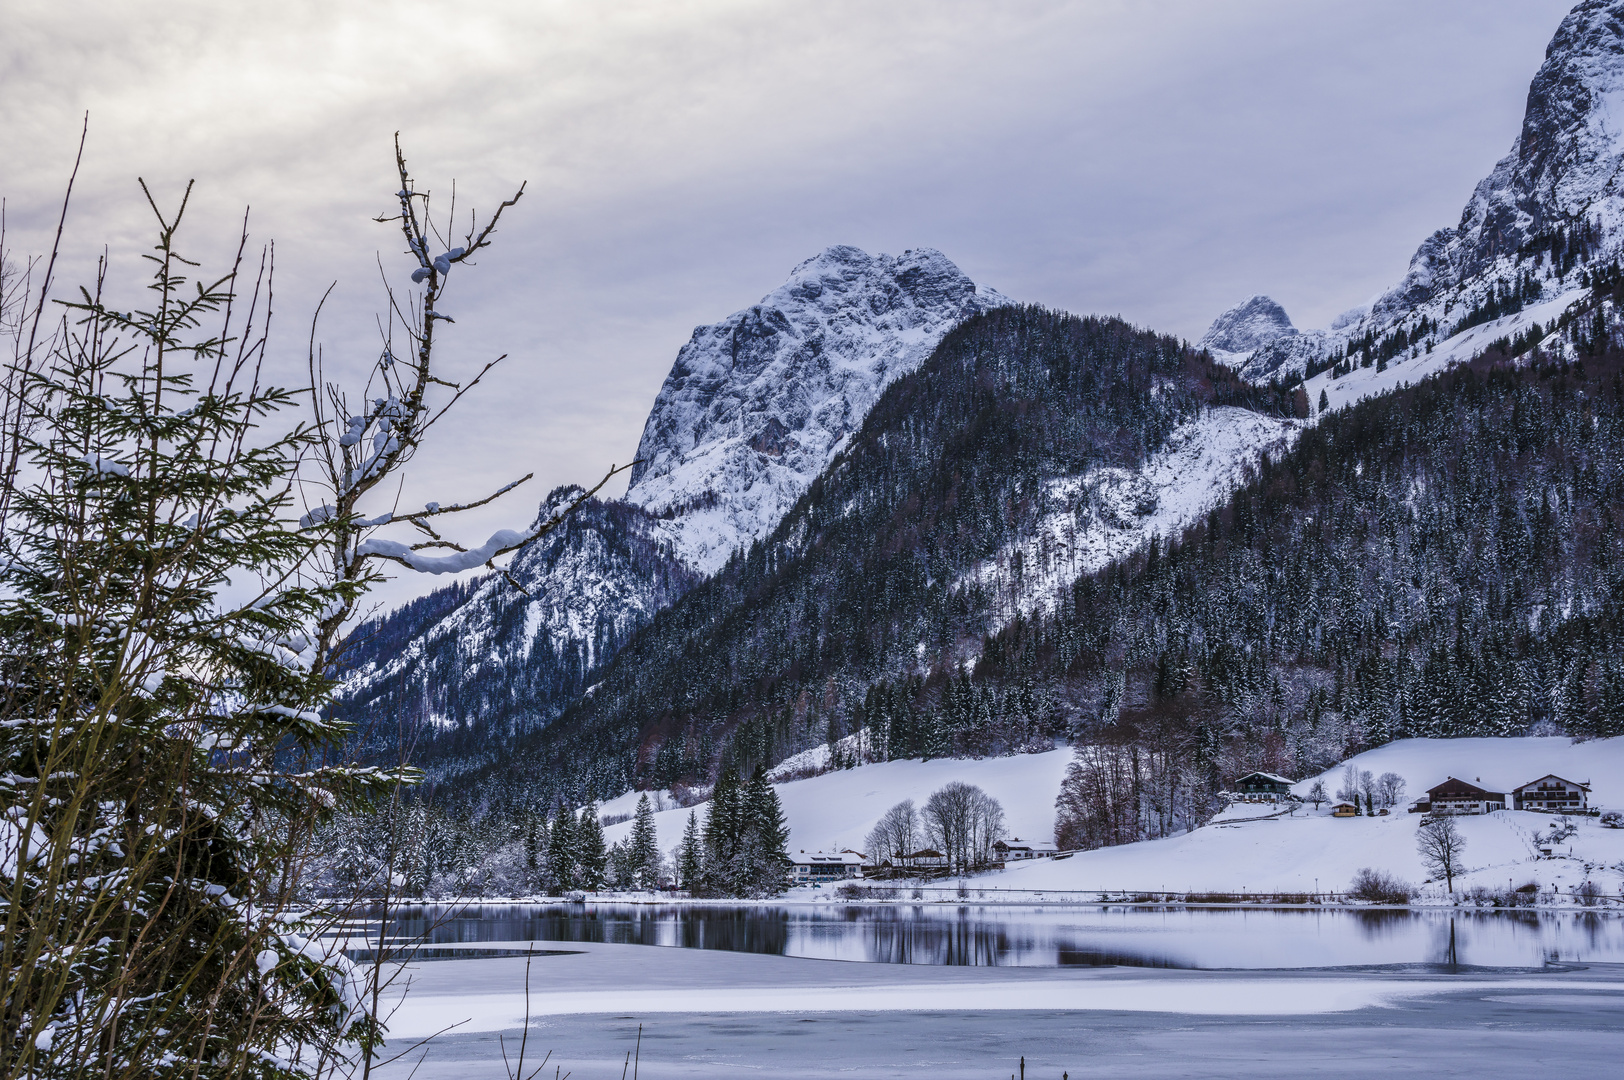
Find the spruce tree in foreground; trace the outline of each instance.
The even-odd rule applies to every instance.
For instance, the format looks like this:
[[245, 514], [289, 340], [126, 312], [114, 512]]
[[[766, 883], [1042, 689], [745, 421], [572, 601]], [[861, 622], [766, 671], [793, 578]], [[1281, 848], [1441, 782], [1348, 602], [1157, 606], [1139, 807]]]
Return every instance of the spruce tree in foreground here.
[[[523, 530], [502, 530], [472, 549], [445, 538], [445, 520], [469, 505], [431, 503], [407, 514], [366, 502], [389, 500], [431, 426], [491, 368], [457, 383], [434, 359], [449, 272], [489, 244], [503, 205], [448, 252], [397, 147], [399, 224], [413, 263], [411, 296], [391, 295], [383, 348], [355, 404], [324, 377], [314, 349], [300, 390], [277, 387], [268, 369], [269, 251], [256, 277], [241, 255], [226, 274], [196, 277], [175, 242], [187, 201], [167, 215], [142, 184], [159, 225], [147, 300], [110, 298], [106, 261], [53, 333], [49, 273], [31, 298], [28, 326], [5, 320], [15, 355], [0, 383], [0, 931], [0, 1077], [297, 1077], [370, 1070], [381, 1030], [382, 959], [359, 970], [319, 935], [343, 922], [296, 904], [303, 856], [337, 811], [363, 812], [379, 798], [393, 798], [376, 843], [352, 843], [342, 857], [353, 887], [388, 904], [467, 854], [436, 840], [398, 796], [415, 771], [343, 765], [351, 730], [327, 709], [354, 614], [385, 561], [429, 574], [480, 567], [555, 528], [582, 500]], [[378, 530], [405, 525], [430, 538], [414, 544], [386, 538]]]
[[0, 866], [1, 1077], [296, 1076], [372, 1046], [378, 1031], [353, 968], [308, 944], [309, 928], [288, 920], [293, 853], [330, 808], [358, 808], [405, 777], [322, 763], [346, 729], [321, 711], [331, 690], [322, 620], [356, 601], [366, 581], [324, 578], [311, 561], [330, 524], [297, 525], [292, 472], [315, 435], [284, 416], [299, 396], [262, 380], [263, 326], [242, 319], [269, 303], [265, 279], [239, 298], [241, 264], [219, 278], [192, 280], [175, 241], [185, 202], [171, 218], [161, 214], [148, 307], [119, 311], [103, 298], [104, 279], [82, 294], [47, 357], [25, 356], [19, 398], [4, 431], [10, 460], [0, 521], [0, 791], [7, 812]]

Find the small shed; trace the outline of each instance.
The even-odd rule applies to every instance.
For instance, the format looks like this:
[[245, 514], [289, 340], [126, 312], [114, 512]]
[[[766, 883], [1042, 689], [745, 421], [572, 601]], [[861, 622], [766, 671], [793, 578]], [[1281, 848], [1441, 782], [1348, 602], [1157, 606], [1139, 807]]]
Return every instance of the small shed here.
[[1290, 790], [1295, 781], [1276, 774], [1264, 772], [1252, 772], [1237, 780], [1233, 789], [1243, 802], [1283, 802], [1290, 794]]
[[1479, 815], [1506, 809], [1506, 797], [1504, 793], [1491, 791], [1475, 784], [1450, 776], [1446, 781], [1428, 790], [1428, 797], [1433, 813], [1457, 815]]
[[1589, 783], [1570, 781], [1551, 773], [1513, 789], [1514, 809], [1565, 812], [1582, 812], [1588, 810]]
[[1345, 801], [1339, 801], [1331, 804], [1331, 816], [1340, 818], [1353, 817], [1359, 814], [1358, 808], [1355, 804]]

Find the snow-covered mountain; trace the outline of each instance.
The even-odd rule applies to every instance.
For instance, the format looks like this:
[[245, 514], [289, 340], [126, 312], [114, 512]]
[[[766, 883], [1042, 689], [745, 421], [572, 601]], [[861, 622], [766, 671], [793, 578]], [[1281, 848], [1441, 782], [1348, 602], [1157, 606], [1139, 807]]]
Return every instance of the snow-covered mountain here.
[[719, 323], [697, 328], [681, 350], [651, 410], [638, 448], [627, 501], [668, 519], [667, 530], [682, 557], [701, 572], [714, 572], [736, 548], [770, 531], [824, 468], [847, 435], [858, 426], [887, 383], [919, 366], [948, 329], [967, 316], [1011, 302], [996, 292], [977, 285], [940, 252], [928, 247], [877, 257], [850, 246], [834, 246], [795, 267], [785, 285]]
[[1283, 337], [1296, 336], [1298, 332], [1281, 306], [1269, 296], [1255, 295], [1220, 315], [1197, 344], [1208, 349], [1219, 362], [1230, 363], [1237, 358], [1243, 359], [1261, 347]]
[[[1589, 265], [1615, 258], [1624, 241], [1624, 0], [1584, 0], [1562, 21], [1530, 86], [1522, 127], [1509, 152], [1475, 188], [1456, 226], [1436, 231], [1419, 245], [1402, 279], [1369, 304], [1325, 330], [1275, 334], [1254, 344], [1242, 333], [1226, 346], [1226, 331], [1247, 328], [1244, 305], [1220, 316], [1207, 335], [1215, 352], [1254, 380], [1301, 374], [1345, 356], [1350, 349], [1388, 353], [1395, 366], [1424, 355], [1428, 348], [1479, 322], [1572, 292]], [[1275, 325], [1263, 318], [1260, 329]]]
[[[584, 677], [652, 616], [726, 561], [733, 551], [770, 531], [808, 487], [891, 380], [918, 367], [950, 328], [968, 316], [1011, 301], [976, 284], [939, 251], [922, 247], [893, 257], [836, 245], [797, 266], [784, 285], [720, 322], [695, 329], [658, 394], [640, 442], [630, 490], [624, 500], [589, 503], [566, 527], [520, 551], [509, 568], [462, 595], [403, 609], [370, 635], [378, 644], [358, 650], [345, 695], [352, 707], [382, 709], [410, 700], [441, 728], [492, 725], [516, 731], [547, 720], [585, 687]], [[544, 518], [580, 491], [572, 487], [554, 491], [539, 511]]]

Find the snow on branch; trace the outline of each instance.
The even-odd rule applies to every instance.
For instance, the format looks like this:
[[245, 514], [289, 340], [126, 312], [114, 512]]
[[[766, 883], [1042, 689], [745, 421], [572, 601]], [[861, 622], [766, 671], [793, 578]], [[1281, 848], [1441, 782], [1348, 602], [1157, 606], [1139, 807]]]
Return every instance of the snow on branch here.
[[[355, 559], [378, 558], [396, 562], [422, 573], [435, 574], [458, 573], [489, 563], [495, 558], [524, 546], [555, 529], [572, 513], [600, 490], [616, 475], [633, 467], [635, 462], [624, 466], [613, 466], [597, 484], [544, 522], [540, 522], [525, 530], [504, 529], [494, 533], [480, 546], [447, 555], [430, 555], [422, 552], [425, 547], [455, 546], [443, 541], [417, 545], [379, 538], [367, 539], [355, 548]], [[481, 505], [522, 483], [522, 479], [505, 487], [494, 495], [468, 506]], [[409, 518], [416, 518], [468, 507], [457, 507], [422, 512]], [[404, 514], [395, 520], [410, 520]]]

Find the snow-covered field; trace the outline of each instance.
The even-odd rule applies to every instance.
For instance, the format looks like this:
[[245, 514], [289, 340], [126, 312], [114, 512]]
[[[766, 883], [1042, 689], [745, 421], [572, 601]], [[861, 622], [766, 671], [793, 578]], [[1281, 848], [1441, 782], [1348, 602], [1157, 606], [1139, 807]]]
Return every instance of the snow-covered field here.
[[[992, 876], [998, 885], [1021, 888], [1287, 892], [1343, 892], [1360, 867], [1383, 869], [1417, 885], [1428, 877], [1414, 844], [1421, 816], [1405, 813], [1402, 804], [1392, 816], [1338, 819], [1306, 807], [1291, 815], [1245, 821], [1222, 816], [1207, 826], [1173, 838], [1084, 852], [1062, 861], [1027, 865]], [[1346, 763], [1378, 775], [1391, 770], [1406, 779], [1406, 802], [1451, 776], [1502, 792], [1550, 773], [1593, 784], [1593, 804], [1624, 808], [1624, 737], [1578, 743], [1567, 738], [1405, 739], [1356, 756]], [[1534, 835], [1551, 828], [1552, 815], [1511, 811], [1459, 819], [1469, 872], [1456, 882], [1457, 891], [1479, 885], [1497, 891], [1531, 882], [1565, 891], [1590, 879], [1612, 896], [1624, 894], [1624, 830], [1603, 828], [1595, 818], [1575, 817], [1579, 832], [1548, 859], [1539, 858]], [[1342, 765], [1319, 776], [1333, 796], [1341, 781]], [[1294, 787], [1305, 796], [1315, 778], [1309, 777]]]
[[[790, 850], [862, 850], [865, 839], [881, 815], [898, 802], [911, 797], [918, 806], [950, 781], [962, 781], [979, 786], [1001, 802], [1010, 834], [1024, 839], [1051, 840], [1054, 827], [1054, 802], [1072, 754], [1069, 748], [1005, 758], [909, 760], [872, 764], [776, 785], [790, 828]], [[673, 809], [654, 815], [661, 849], [668, 852], [679, 843], [689, 810]], [[630, 822], [605, 828], [606, 840], [611, 843], [630, 835]], [[703, 822], [704, 804], [697, 808]]]

